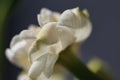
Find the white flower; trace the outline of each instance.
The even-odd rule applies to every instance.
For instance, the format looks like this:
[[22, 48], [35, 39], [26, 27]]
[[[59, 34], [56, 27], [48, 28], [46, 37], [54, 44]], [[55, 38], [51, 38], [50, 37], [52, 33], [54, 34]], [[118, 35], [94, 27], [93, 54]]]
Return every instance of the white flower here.
[[[70, 45], [74, 43], [82, 42], [86, 39], [87, 39], [91, 32], [92, 27], [87, 13], [85, 9], [83, 12], [78, 9], [78, 8], [71, 9], [64, 11], [60, 16], [60, 13], [50, 11], [50, 10], [43, 8], [38, 16], [38, 21], [41, 27], [42, 28], [38, 28], [34, 27], [31, 29], [22, 31], [20, 34], [14, 37], [11, 43], [10, 49], [7, 49], [6, 51], [6, 55], [11, 62], [26, 70], [28, 73], [29, 78], [33, 80], [45, 80], [45, 78], [48, 80], [48, 79], [51, 75], [55, 64], [58, 58], [60, 53], [64, 50]], [[28, 65], [28, 67], [25, 66]], [[41, 77], [44, 77], [44, 79], [43, 78]], [[28, 61], [30, 60], [30, 62]], [[29, 57], [29, 60], [28, 59]]]
[[56, 21], [52, 22], [52, 19], [51, 21], [46, 23], [46, 24], [42, 26], [41, 31], [39, 33], [36, 41], [34, 41], [33, 45], [30, 50], [30, 54], [29, 54], [32, 65], [29, 71], [29, 75], [33, 80], [37, 78], [37, 77], [43, 73], [45, 76], [49, 78], [53, 70], [53, 68], [59, 56], [59, 53], [74, 42], [76, 42], [75, 43], [84, 41], [89, 35], [91, 31], [91, 24], [88, 18], [88, 17], [85, 16], [83, 12], [80, 12], [78, 8], [74, 8], [76, 9], [68, 10], [64, 11], [61, 15], [60, 18]]

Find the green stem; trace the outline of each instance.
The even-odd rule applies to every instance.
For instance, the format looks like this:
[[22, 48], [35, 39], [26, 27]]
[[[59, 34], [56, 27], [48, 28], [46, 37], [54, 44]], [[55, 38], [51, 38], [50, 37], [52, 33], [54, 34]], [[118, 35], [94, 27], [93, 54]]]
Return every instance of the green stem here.
[[75, 56], [72, 52], [72, 50], [71, 52], [69, 47], [61, 53], [60, 52], [60, 56], [58, 62], [59, 63], [69, 70], [71, 72], [77, 77], [81, 80], [103, 80], [103, 79], [89, 70], [84, 63]]

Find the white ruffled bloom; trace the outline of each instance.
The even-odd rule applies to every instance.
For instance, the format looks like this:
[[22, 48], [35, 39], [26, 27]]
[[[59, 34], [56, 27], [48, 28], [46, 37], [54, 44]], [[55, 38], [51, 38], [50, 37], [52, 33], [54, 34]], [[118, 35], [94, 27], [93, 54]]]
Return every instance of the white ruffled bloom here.
[[30, 62], [28, 60], [28, 50], [32, 43], [36, 38], [36, 36], [38, 33], [40, 29], [41, 28], [39, 28], [35, 26], [30, 26], [28, 30], [26, 30], [20, 31], [22, 32], [18, 35], [15, 35], [12, 40], [10, 44], [10, 48], [6, 49], [6, 56], [9, 60], [10, 61], [14, 64], [23, 69], [26, 71], [29, 70], [30, 64]]
[[[54, 12], [51, 11], [45, 8], [43, 8], [38, 16], [38, 21], [41, 27], [42, 28], [35, 28], [31, 30], [22, 31], [20, 34], [21, 35], [14, 36], [19, 38], [13, 38], [13, 39], [11, 43], [10, 49], [7, 49], [6, 51], [6, 55], [10, 61], [24, 69], [28, 71], [28, 75], [30, 79], [35, 80], [45, 80], [46, 77], [46, 80], [50, 77], [53, 70], [55, 64], [59, 56], [60, 52], [64, 50], [70, 45], [74, 43], [82, 42], [87, 39], [91, 32], [92, 28], [91, 23], [86, 12], [86, 11], [81, 12], [78, 8], [71, 9], [64, 11], [60, 16], [60, 13]], [[29, 67], [26, 67], [26, 63], [27, 64], [29, 63]], [[23, 60], [26, 59], [28, 59], [29, 57], [30, 62], [27, 60]], [[29, 53], [28, 55], [26, 54]], [[24, 57], [24, 59], [22, 58]], [[30, 63], [31, 62], [31, 65]]]
[[[30, 50], [30, 54], [29, 54], [32, 65], [29, 71], [29, 75], [32, 79], [36, 79], [37, 77], [43, 73], [45, 76], [49, 78], [53, 70], [53, 67], [59, 56], [59, 53], [63, 50], [70, 45], [75, 42], [81, 42], [85, 40], [89, 35], [91, 32], [91, 24], [89, 20], [82, 11], [81, 13], [78, 8], [74, 8], [76, 9], [67, 10], [63, 12], [58, 20], [53, 22], [52, 21], [45, 24], [42, 28], [38, 36], [36, 41], [34, 43]], [[43, 21], [41, 19], [41, 18], [37, 20]]]

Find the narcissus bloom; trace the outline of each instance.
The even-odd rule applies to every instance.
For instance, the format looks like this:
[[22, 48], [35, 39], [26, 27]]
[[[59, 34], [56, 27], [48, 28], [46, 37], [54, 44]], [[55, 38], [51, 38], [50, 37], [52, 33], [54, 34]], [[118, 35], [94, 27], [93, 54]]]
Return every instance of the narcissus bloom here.
[[[16, 35], [20, 38], [13, 38], [12, 42], [10, 43], [13, 44], [13, 43], [15, 44], [9, 47], [11, 48], [6, 50], [6, 54], [9, 60], [12, 62], [25, 69], [26, 68], [24, 64], [28, 64], [29, 62], [29, 68], [27, 68], [29, 78], [33, 80], [37, 80], [38, 78], [41, 80], [40, 77], [44, 76], [47, 80], [50, 77], [53, 70], [55, 64], [58, 59], [60, 53], [64, 50], [70, 45], [74, 43], [78, 43], [82, 42], [88, 38], [91, 32], [92, 28], [91, 23], [89, 19], [89, 16], [86, 10], [82, 11], [79, 10], [79, 8], [69, 9], [65, 11], [61, 14], [56, 12], [53, 12], [45, 8], [43, 8], [38, 16], [38, 21], [41, 27], [33, 27], [32, 29], [24, 31], [21, 32], [20, 35]], [[29, 59], [29, 61], [25, 60], [21, 60], [24, 55], [25, 55], [26, 58], [24, 59]], [[18, 60], [21, 64], [17, 63]], [[23, 62], [26, 61], [26, 63]], [[44, 78], [43, 80], [45, 80]]]

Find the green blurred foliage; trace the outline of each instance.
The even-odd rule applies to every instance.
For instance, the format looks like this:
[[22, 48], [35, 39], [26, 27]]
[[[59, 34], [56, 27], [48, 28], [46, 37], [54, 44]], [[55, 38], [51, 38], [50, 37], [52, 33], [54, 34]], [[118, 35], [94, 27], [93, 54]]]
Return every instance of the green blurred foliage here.
[[87, 64], [88, 68], [93, 72], [97, 74], [102, 77], [103, 77], [104, 80], [115, 80], [115, 79], [110, 68], [105, 62], [105, 61], [102, 60], [102, 59], [95, 57], [90, 60], [89, 61]]
[[0, 0], [0, 80], [4, 80], [4, 54], [5, 46], [4, 48], [5, 44], [4, 40], [5, 42], [4, 38], [5, 40], [5, 36], [7, 21], [7, 17], [13, 8], [16, 4], [18, 0]]

